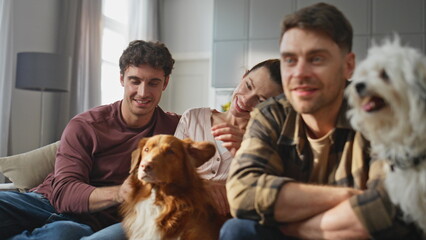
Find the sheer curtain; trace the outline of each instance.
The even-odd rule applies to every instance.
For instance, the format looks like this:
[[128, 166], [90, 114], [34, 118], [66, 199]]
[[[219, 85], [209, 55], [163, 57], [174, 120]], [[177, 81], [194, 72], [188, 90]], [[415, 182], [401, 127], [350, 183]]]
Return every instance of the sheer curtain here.
[[[13, 4], [12, 0], [0, 0], [0, 71], [0, 115], [1, 113], [0, 122], [0, 156], [5, 156], [8, 154], [9, 124], [10, 119], [11, 99], [12, 87], [14, 73], [13, 64], [15, 60], [15, 57], [13, 53], [12, 28], [12, 22]], [[3, 177], [0, 173], [0, 182], [3, 182]]]
[[[0, 0], [0, 71], [0, 140], [0, 156], [6, 156], [8, 153], [9, 125], [10, 121], [11, 97], [13, 78], [14, 75], [12, 67], [15, 60], [13, 52], [12, 37], [12, 12], [13, 5], [12, 0]], [[3, 183], [5, 179], [1, 173], [0, 176], [0, 183]]]
[[129, 0], [129, 9], [130, 7], [129, 16], [129, 41], [139, 39], [149, 41], [155, 41], [159, 39], [159, 0]]
[[69, 110], [69, 114], [61, 117], [62, 124], [66, 124], [70, 118], [93, 107], [100, 105], [101, 101], [101, 44], [102, 22], [102, 0], [74, 0], [72, 1], [60, 1], [60, 17], [58, 28], [58, 34], [57, 51], [72, 57], [71, 90], [67, 99], [63, 99], [62, 105]]

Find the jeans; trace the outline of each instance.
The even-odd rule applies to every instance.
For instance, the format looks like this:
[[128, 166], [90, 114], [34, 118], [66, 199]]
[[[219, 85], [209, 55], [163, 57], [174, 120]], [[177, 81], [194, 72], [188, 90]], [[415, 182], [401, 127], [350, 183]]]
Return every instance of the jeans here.
[[93, 232], [90, 226], [76, 222], [69, 216], [57, 212], [47, 199], [40, 194], [36, 193], [21, 193], [17, 192], [1, 191], [0, 194], [0, 239], [20, 240], [31, 239], [50, 239], [70, 240], [79, 239], [84, 236], [92, 234]]
[[122, 223], [117, 223], [115, 224], [100, 230], [89, 236], [87, 236], [80, 239], [82, 240], [126, 240], [127, 238], [122, 227]]
[[280, 232], [278, 228], [275, 228], [261, 225], [256, 221], [244, 219], [238, 219], [234, 218], [225, 222], [220, 231], [220, 240], [265, 240], [288, 239], [292, 239], [285, 236]]

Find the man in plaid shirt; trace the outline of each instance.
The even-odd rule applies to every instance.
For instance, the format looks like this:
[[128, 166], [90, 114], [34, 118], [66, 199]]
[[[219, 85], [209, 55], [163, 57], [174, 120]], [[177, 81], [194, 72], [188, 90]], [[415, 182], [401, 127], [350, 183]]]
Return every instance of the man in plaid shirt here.
[[400, 212], [390, 201], [383, 186], [383, 161], [371, 159], [368, 150], [368, 143], [360, 134], [352, 129], [346, 117], [347, 106], [344, 96], [344, 90], [355, 68], [355, 56], [352, 50], [352, 42], [353, 32], [350, 23], [338, 9], [328, 4], [320, 3], [302, 9], [284, 19], [280, 44], [282, 80], [285, 96], [275, 97], [261, 104], [254, 110], [241, 146], [232, 164], [227, 184], [227, 192], [232, 214], [235, 218], [226, 222], [221, 231], [221, 239], [280, 239], [293, 237], [307, 239], [364, 239], [368, 238], [397, 239], [416, 239], [421, 237], [413, 225], [406, 225], [400, 218]]

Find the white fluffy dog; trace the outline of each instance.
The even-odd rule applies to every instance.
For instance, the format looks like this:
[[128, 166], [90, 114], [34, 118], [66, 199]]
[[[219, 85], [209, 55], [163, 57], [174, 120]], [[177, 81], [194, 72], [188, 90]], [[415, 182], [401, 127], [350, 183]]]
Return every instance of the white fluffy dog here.
[[362, 133], [371, 142], [372, 154], [380, 159], [387, 159], [390, 163], [386, 168], [386, 176], [385, 185], [392, 202], [400, 207], [404, 214], [404, 220], [408, 222], [415, 222], [426, 234], [426, 59], [419, 51], [409, 47], [401, 46], [399, 37], [395, 36], [394, 40], [385, 40], [381, 46], [374, 46], [369, 49], [367, 58], [361, 62], [355, 71], [352, 82], [346, 91], [349, 103], [352, 107], [348, 114], [354, 128]]

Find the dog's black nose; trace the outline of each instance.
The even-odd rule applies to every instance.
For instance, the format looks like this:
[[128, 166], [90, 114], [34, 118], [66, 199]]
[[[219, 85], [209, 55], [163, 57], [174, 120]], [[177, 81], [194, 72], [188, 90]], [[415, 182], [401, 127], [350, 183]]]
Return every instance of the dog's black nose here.
[[361, 83], [357, 83], [355, 86], [357, 92], [361, 97], [364, 93], [365, 95], [366, 88], [366, 84], [362, 82]]

